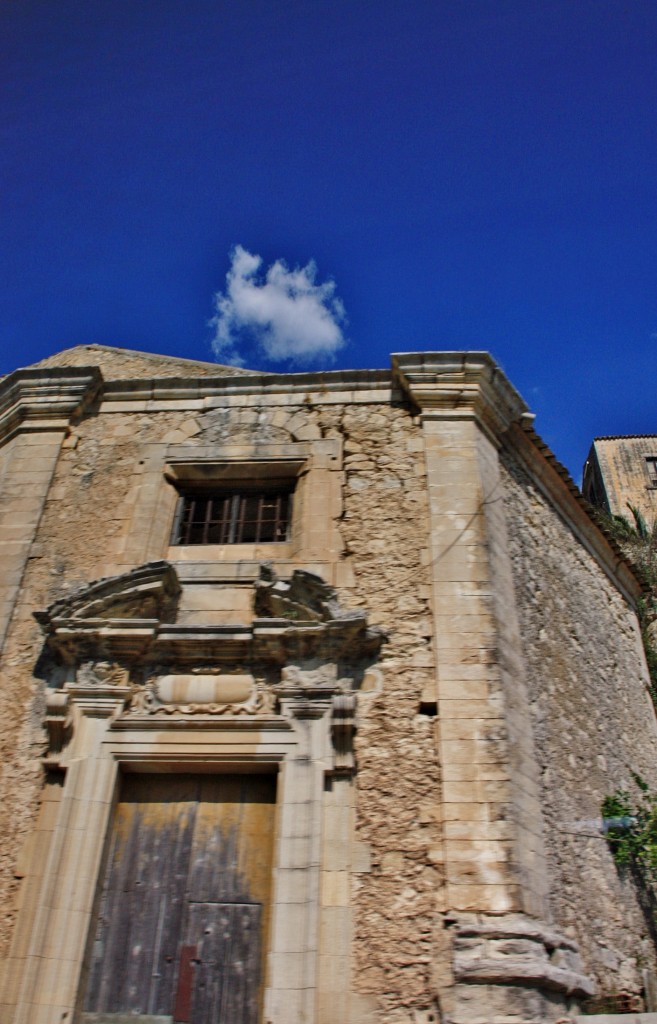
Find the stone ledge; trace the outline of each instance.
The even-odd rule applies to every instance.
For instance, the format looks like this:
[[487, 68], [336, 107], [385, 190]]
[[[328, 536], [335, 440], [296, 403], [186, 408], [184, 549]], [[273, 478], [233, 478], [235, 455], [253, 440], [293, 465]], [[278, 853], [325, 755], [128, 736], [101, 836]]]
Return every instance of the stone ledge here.
[[578, 946], [575, 940], [571, 939], [555, 929], [539, 921], [526, 918], [520, 915], [488, 918], [482, 915], [478, 915], [470, 919], [463, 916], [458, 918], [458, 935], [463, 937], [470, 936], [486, 936], [490, 938], [516, 938], [521, 937], [543, 943], [548, 949], [567, 948], [578, 953]]
[[507, 430], [511, 423], [532, 418], [526, 404], [489, 353], [480, 351], [449, 351], [441, 352], [397, 353], [392, 355], [393, 380], [426, 417], [451, 419], [474, 418], [495, 442]]

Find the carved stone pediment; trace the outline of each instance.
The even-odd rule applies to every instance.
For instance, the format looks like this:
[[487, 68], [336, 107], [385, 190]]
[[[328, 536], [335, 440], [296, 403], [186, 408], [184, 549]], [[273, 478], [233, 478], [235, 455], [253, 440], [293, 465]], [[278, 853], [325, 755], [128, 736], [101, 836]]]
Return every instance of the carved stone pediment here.
[[280, 580], [269, 566], [262, 566], [260, 579], [255, 583], [255, 610], [259, 617], [254, 622], [254, 636], [263, 652], [268, 650], [269, 657], [280, 664], [303, 661], [319, 657], [324, 661], [337, 661], [347, 657], [354, 660], [376, 655], [386, 637], [385, 630], [368, 625], [366, 612], [362, 609], [348, 610], [340, 605], [336, 591], [318, 576], [303, 570], [295, 570], [289, 582]]
[[215, 663], [270, 664], [279, 666], [310, 661], [357, 661], [376, 656], [386, 635], [379, 627], [369, 627], [364, 610], [347, 611], [340, 606], [335, 590], [314, 574], [297, 569], [289, 582], [278, 579], [269, 567], [263, 566], [261, 579], [255, 582], [254, 600], [257, 617], [249, 624], [198, 625], [180, 624], [175, 621], [176, 606], [181, 589], [174, 566], [165, 561], [152, 562], [115, 577], [101, 579], [52, 604], [46, 611], [34, 614], [47, 635], [49, 648], [68, 664], [90, 660], [192, 664], [201, 659]]
[[256, 593], [255, 604], [256, 612], [260, 617], [282, 618], [294, 620], [323, 622], [366, 619], [366, 614], [361, 610], [345, 610], [339, 603], [336, 591], [316, 574], [303, 570], [295, 570], [289, 582], [278, 579], [271, 567], [263, 564], [260, 579], [255, 583]]
[[174, 567], [169, 563], [162, 560], [145, 564], [120, 575], [100, 579], [77, 590], [67, 597], [57, 600], [44, 612], [35, 612], [35, 617], [48, 633], [61, 620], [138, 618], [143, 619], [157, 618], [162, 620], [175, 613], [176, 600], [180, 592], [180, 586]]
[[121, 575], [97, 581], [56, 602], [35, 616], [46, 633], [48, 646], [66, 672], [68, 680], [48, 697], [46, 722], [52, 763], [58, 760], [72, 733], [76, 708], [111, 717], [115, 728], [180, 726], [183, 720], [191, 727], [208, 728], [217, 717], [237, 728], [255, 715], [288, 727], [295, 720], [327, 717], [333, 742], [335, 772], [354, 771], [353, 744], [357, 682], [364, 664], [376, 657], [386, 636], [382, 629], [369, 627], [364, 610], [348, 611], [341, 607], [335, 590], [314, 574], [296, 569], [289, 581], [279, 580], [267, 565], [254, 585], [255, 618], [249, 623], [210, 625], [175, 622], [181, 588], [174, 566], [164, 561], [149, 563]]

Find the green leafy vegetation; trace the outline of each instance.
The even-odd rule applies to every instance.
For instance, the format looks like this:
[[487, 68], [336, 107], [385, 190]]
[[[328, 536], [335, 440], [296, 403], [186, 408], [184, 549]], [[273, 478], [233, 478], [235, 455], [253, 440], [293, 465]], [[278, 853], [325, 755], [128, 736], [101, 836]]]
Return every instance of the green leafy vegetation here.
[[610, 515], [600, 512], [597, 518], [601, 525], [608, 530], [632, 563], [643, 586], [652, 597], [657, 597], [657, 518], [650, 526], [646, 521], [641, 511], [633, 505], [627, 505], [632, 515], [632, 520], [622, 515]]
[[634, 799], [626, 790], [619, 790], [603, 800], [602, 811], [605, 822], [606, 837], [620, 873], [631, 878], [652, 941], [657, 948], [657, 794], [651, 792], [648, 786], [641, 777], [633, 773], [633, 778], [639, 792]]
[[638, 790], [637, 796], [633, 798], [627, 790], [618, 790], [604, 799], [601, 810], [605, 823], [606, 837], [615, 860], [618, 865], [630, 866], [639, 872], [644, 883], [654, 885], [657, 881], [657, 795], [651, 792], [646, 782], [637, 774], [633, 773], [633, 778]]

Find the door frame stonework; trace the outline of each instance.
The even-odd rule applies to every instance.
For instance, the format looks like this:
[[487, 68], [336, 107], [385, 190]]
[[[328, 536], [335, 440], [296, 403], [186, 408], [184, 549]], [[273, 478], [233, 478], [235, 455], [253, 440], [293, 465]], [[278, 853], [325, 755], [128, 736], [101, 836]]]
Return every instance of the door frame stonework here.
[[[54, 665], [45, 718], [51, 746], [44, 762], [48, 773], [64, 776], [59, 798], [34, 834], [35, 870], [28, 876], [9, 966], [10, 989], [4, 999], [15, 1007], [10, 1024], [52, 1024], [80, 1020], [85, 966], [109, 831], [122, 772], [278, 772], [270, 928], [266, 966], [263, 1019], [272, 1024], [312, 1024], [317, 1019], [321, 890], [332, 882], [321, 860], [327, 775], [334, 780], [330, 812], [343, 825], [331, 839], [348, 860], [353, 809], [353, 753], [351, 744], [358, 679], [363, 663], [377, 657], [382, 632], [368, 629], [364, 612], [344, 614], [336, 605], [334, 592], [316, 577], [300, 572], [288, 583], [265, 575], [256, 604], [258, 618], [246, 626], [196, 629], [175, 626], [175, 606], [179, 587], [175, 571], [169, 563], [152, 563], [112, 580], [101, 580], [40, 616]], [[331, 964], [349, 972], [348, 921], [343, 949], [332, 949]], [[295, 611], [292, 622], [285, 616], [286, 600]], [[347, 1019], [338, 1009], [335, 1021]]]

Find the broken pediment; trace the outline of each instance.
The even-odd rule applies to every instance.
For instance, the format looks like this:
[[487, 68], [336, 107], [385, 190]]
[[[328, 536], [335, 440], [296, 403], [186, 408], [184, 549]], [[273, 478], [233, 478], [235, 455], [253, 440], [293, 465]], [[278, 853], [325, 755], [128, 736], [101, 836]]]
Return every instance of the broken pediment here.
[[255, 582], [255, 608], [254, 635], [258, 635], [262, 644], [266, 643], [267, 634], [272, 639], [272, 659], [281, 662], [296, 662], [319, 656], [325, 660], [357, 659], [377, 655], [387, 634], [379, 627], [369, 627], [366, 613], [363, 609], [347, 610], [340, 605], [336, 590], [315, 574], [304, 570], [295, 570], [289, 582], [279, 579], [269, 565], [262, 565], [260, 579]]
[[344, 609], [339, 603], [336, 590], [315, 574], [304, 570], [295, 569], [289, 582], [280, 580], [269, 565], [262, 565], [260, 579], [255, 582], [256, 594], [255, 606], [257, 615], [261, 617], [280, 617], [292, 620], [301, 620], [323, 622], [361, 619], [366, 620], [366, 614], [362, 609], [352, 610]]
[[379, 627], [369, 627], [365, 610], [348, 611], [340, 606], [336, 592], [317, 575], [296, 569], [289, 581], [279, 580], [269, 566], [264, 566], [254, 586], [255, 619], [249, 623], [206, 625], [176, 622], [176, 611], [181, 588], [174, 566], [166, 561], [152, 562], [115, 577], [101, 579], [52, 604], [46, 611], [34, 614], [47, 636], [49, 648], [67, 663], [96, 658], [189, 664], [205, 661], [236, 664], [259, 663], [277, 665], [308, 662], [313, 659], [354, 662], [376, 656], [386, 635]]
[[57, 600], [44, 612], [35, 612], [35, 618], [46, 632], [51, 632], [55, 624], [66, 620], [153, 619], [163, 620], [174, 617], [177, 600], [181, 589], [174, 567], [165, 561], [158, 561], [143, 565], [120, 575], [103, 578], [79, 589], [67, 597]]
[[[365, 610], [344, 610], [334, 589], [313, 573], [296, 569], [289, 580], [279, 580], [269, 566], [264, 566], [252, 589], [254, 617], [251, 621], [213, 625], [175, 620], [181, 588], [174, 566], [161, 560], [85, 586], [35, 615], [47, 636], [47, 646], [57, 665], [57, 688], [48, 689], [45, 723], [49, 742], [48, 765], [63, 764], [79, 710], [112, 717], [114, 730], [190, 727], [204, 729], [220, 726], [238, 729], [255, 719], [268, 721], [268, 728], [289, 729], [295, 720], [330, 717], [334, 772], [349, 775], [355, 768], [353, 741], [357, 689], [365, 666], [376, 659], [385, 636], [383, 629], [368, 626]], [[225, 599], [222, 584], [216, 584], [218, 603]]]

